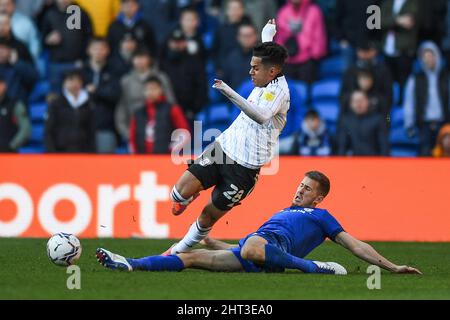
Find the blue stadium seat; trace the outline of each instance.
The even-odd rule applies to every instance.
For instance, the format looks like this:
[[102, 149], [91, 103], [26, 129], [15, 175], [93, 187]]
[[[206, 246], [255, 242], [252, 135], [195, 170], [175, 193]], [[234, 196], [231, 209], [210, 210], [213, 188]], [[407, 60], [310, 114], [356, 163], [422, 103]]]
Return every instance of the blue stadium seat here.
[[413, 138], [408, 137], [403, 127], [392, 127], [390, 131], [390, 135], [389, 140], [392, 146], [399, 147], [417, 147], [419, 144], [419, 140], [417, 136]]
[[336, 123], [338, 118], [339, 112], [339, 104], [338, 100], [324, 100], [322, 101], [320, 100], [316, 102], [313, 102], [313, 106], [317, 111], [320, 115], [322, 119], [328, 123], [328, 122], [332, 123]]
[[335, 56], [327, 58], [321, 61], [319, 68], [319, 77], [322, 79], [328, 78], [332, 77], [339, 78], [341, 77], [345, 70], [345, 65], [341, 56], [337, 55], [339, 56]]
[[327, 80], [322, 80], [314, 84], [312, 90], [312, 100], [314, 101], [320, 99], [328, 99], [330, 98], [337, 99], [340, 93], [341, 83], [342, 82], [338, 79], [325, 79]]
[[401, 99], [400, 94], [401, 96], [400, 89], [400, 85], [396, 82], [394, 82], [393, 87], [393, 101], [394, 105], [397, 105], [400, 101]]
[[39, 103], [34, 103], [30, 104], [29, 108], [30, 112], [30, 118], [32, 122], [42, 122], [44, 121], [44, 117], [47, 110], [47, 105], [45, 102], [41, 102]]
[[291, 96], [295, 90], [299, 100], [302, 104], [307, 101], [307, 84], [301, 81], [298, 81], [289, 79], [287, 80], [289, 85]]
[[50, 84], [48, 81], [42, 80], [37, 83], [34, 87], [32, 92], [31, 93], [29, 100], [30, 103], [33, 103], [45, 101], [45, 99], [50, 90]]
[[214, 104], [209, 106], [207, 116], [207, 122], [210, 123], [219, 123], [217, 122], [223, 123], [221, 122], [226, 123], [230, 122], [231, 113], [230, 112], [230, 107], [228, 104], [225, 103], [221, 104]]
[[195, 121], [199, 121], [203, 123], [205, 123], [207, 121], [207, 117], [205, 109], [204, 108], [201, 112], [197, 113], [197, 115], [195, 117]]
[[397, 147], [393, 146], [392, 148], [391, 146], [391, 156], [394, 157], [417, 157], [418, 155], [418, 153], [417, 148], [413, 147], [408, 148], [404, 147]]
[[394, 107], [396, 108], [392, 108], [390, 118], [391, 116], [391, 127], [403, 127], [404, 121], [404, 112], [403, 108], [399, 107]]
[[44, 146], [41, 144], [29, 144], [31, 145], [27, 145], [19, 149], [19, 153], [22, 154], [37, 154], [44, 153], [45, 151]]
[[212, 47], [214, 39], [214, 35], [213, 32], [209, 31], [204, 33], [202, 39], [206, 50], [210, 50]]
[[43, 144], [45, 127], [44, 124], [33, 124], [32, 129], [30, 140], [31, 143], [34, 143]]

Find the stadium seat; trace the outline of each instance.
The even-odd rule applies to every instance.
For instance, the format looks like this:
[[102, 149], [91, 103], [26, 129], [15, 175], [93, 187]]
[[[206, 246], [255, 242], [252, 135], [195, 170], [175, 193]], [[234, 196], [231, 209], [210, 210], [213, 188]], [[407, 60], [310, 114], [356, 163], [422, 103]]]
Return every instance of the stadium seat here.
[[40, 154], [45, 152], [44, 146], [41, 144], [31, 144], [29, 145], [28, 145], [19, 149], [19, 153], [22, 154]]
[[222, 104], [215, 104], [211, 105], [208, 107], [207, 120], [208, 123], [222, 123], [222, 122], [226, 123], [230, 122], [231, 113], [230, 112], [230, 107], [228, 104], [224, 103]]
[[197, 113], [197, 115], [195, 117], [195, 121], [201, 121], [199, 122], [205, 123], [207, 120], [206, 110], [204, 108], [201, 112]]
[[312, 100], [315, 101], [321, 99], [327, 99], [331, 98], [336, 99], [338, 98], [340, 92], [341, 82], [339, 79], [325, 79], [327, 80], [322, 80], [314, 84], [312, 90]]
[[396, 108], [392, 108], [390, 118], [391, 116], [391, 127], [403, 127], [404, 121], [404, 112], [403, 108], [399, 107], [394, 107]]
[[336, 123], [339, 115], [339, 103], [337, 100], [333, 100], [329, 99], [331, 100], [313, 102], [313, 106], [320, 115], [323, 120], [327, 122]]
[[400, 94], [401, 96], [400, 89], [400, 85], [396, 82], [394, 82], [393, 87], [393, 101], [394, 105], [398, 105], [401, 99]]
[[32, 122], [43, 122], [44, 120], [45, 114], [47, 110], [47, 105], [45, 102], [41, 102], [39, 103], [34, 103], [30, 104], [29, 108], [30, 112], [30, 118]]
[[45, 101], [45, 99], [50, 90], [50, 84], [48, 81], [42, 80], [44, 81], [39, 81], [34, 87], [32, 92], [31, 93], [29, 100], [30, 103], [35, 103]]
[[417, 157], [418, 155], [418, 153], [417, 148], [412, 147], [408, 148], [404, 147], [400, 147], [392, 146], [391, 149], [391, 156], [394, 157]]
[[30, 140], [31, 143], [34, 143], [43, 144], [45, 127], [44, 126], [43, 124], [33, 124], [32, 129]]
[[319, 78], [323, 79], [328, 78], [340, 78], [342, 75], [344, 71], [345, 67], [342, 57], [338, 55], [339, 56], [336, 56], [330, 57], [321, 61], [319, 68]]
[[404, 128], [401, 126], [399, 127], [392, 127], [390, 131], [390, 133], [389, 140], [392, 146], [401, 147], [417, 147], [419, 144], [419, 140], [417, 136], [413, 138], [408, 137], [406, 133]]
[[299, 81], [288, 79], [288, 82], [291, 94], [292, 95], [294, 91], [298, 97], [298, 98], [301, 103], [305, 103], [307, 99], [307, 87], [306, 83]]

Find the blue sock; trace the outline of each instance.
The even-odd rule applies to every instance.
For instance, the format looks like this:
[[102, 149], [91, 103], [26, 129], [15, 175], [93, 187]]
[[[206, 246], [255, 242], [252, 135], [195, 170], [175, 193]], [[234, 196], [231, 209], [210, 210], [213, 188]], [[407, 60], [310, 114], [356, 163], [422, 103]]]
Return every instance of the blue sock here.
[[179, 257], [174, 255], [168, 256], [151, 256], [139, 259], [126, 259], [130, 264], [134, 270], [155, 271], [180, 271], [184, 269], [184, 265], [182, 261]]
[[265, 247], [265, 266], [271, 268], [275, 267], [282, 268], [293, 269], [297, 269], [302, 271], [306, 273], [316, 273], [317, 267], [312, 261], [299, 258], [284, 252], [278, 248], [272, 245], [268, 244]]

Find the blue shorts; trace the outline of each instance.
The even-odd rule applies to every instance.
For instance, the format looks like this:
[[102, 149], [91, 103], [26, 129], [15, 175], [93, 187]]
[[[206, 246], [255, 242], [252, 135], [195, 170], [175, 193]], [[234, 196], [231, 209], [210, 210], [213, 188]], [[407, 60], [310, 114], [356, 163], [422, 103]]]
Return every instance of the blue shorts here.
[[245, 238], [239, 241], [239, 247], [237, 247], [230, 249], [240, 262], [245, 272], [253, 273], [268, 272], [284, 272], [284, 269], [280, 268], [269, 268], [262, 266], [256, 264], [248, 260], [243, 259], [240, 253], [241, 249], [244, 245], [246, 241], [250, 238], [254, 236], [258, 236], [263, 238], [268, 241], [268, 243], [275, 246], [281, 250], [286, 252], [287, 245], [284, 239], [273, 233], [269, 232], [258, 231], [249, 235]]

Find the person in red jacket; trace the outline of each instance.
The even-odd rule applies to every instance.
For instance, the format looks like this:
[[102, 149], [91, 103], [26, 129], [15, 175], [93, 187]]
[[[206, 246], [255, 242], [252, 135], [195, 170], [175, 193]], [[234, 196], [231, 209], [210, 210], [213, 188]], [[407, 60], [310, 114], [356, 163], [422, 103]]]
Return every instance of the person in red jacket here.
[[[130, 139], [129, 143], [131, 152], [137, 154], [169, 154], [174, 148], [176, 143], [177, 148], [189, 142], [189, 125], [183, 112], [180, 106], [173, 104], [167, 102], [164, 94], [161, 82], [158, 77], [150, 77], [145, 84], [145, 93], [146, 101], [144, 106], [136, 111], [131, 121], [130, 130]], [[173, 134], [176, 129], [178, 134]]]

